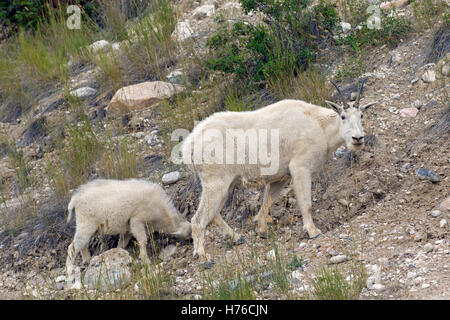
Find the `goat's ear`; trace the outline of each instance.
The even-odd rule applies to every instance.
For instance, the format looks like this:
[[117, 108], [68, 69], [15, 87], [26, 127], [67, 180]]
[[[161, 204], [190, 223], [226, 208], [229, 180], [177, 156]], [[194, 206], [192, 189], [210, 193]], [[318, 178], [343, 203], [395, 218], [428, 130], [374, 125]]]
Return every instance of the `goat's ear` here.
[[378, 103], [376, 102], [372, 102], [368, 103], [364, 105], [359, 107], [359, 109], [363, 112], [370, 107]]
[[339, 104], [326, 100], [325, 99], [326, 104], [331, 107], [339, 114], [341, 114], [342, 110], [342, 106], [339, 105]]

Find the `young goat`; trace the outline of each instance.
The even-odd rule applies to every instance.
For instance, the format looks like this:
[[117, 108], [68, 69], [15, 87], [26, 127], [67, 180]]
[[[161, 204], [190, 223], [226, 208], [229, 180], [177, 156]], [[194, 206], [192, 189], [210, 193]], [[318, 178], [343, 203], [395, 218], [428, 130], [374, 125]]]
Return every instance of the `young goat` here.
[[69, 214], [67, 222], [70, 222], [73, 212], [76, 214], [76, 231], [73, 242], [69, 245], [66, 263], [68, 275], [72, 272], [75, 259], [81, 250], [83, 262], [88, 263], [91, 257], [88, 248], [90, 238], [99, 229], [106, 234], [114, 235], [120, 234], [118, 247], [126, 248], [132, 234], [139, 243], [141, 260], [148, 263], [148, 259], [146, 247], [147, 243], [146, 227], [151, 231], [164, 232], [183, 239], [191, 238], [191, 225], [178, 212], [162, 188], [156, 184], [141, 180], [110, 180], [98, 179], [80, 186], [73, 195], [68, 207]]
[[[242, 241], [239, 234], [234, 232], [221, 217], [220, 213], [227, 196], [236, 182], [261, 181], [266, 185], [263, 197], [263, 204], [255, 219], [258, 223], [258, 233], [266, 233], [268, 210], [272, 202], [279, 194], [283, 187], [292, 179], [295, 193], [303, 218], [304, 229], [312, 239], [322, 232], [314, 225], [311, 215], [311, 177], [333, 152], [344, 143], [350, 150], [360, 150], [364, 144], [364, 133], [362, 125], [362, 112], [375, 103], [368, 103], [360, 107], [359, 103], [364, 84], [363, 81], [355, 102], [347, 102], [338, 87], [333, 83], [340, 96], [341, 104], [326, 101], [334, 110], [318, 106], [297, 100], [284, 100], [255, 111], [243, 112], [224, 112], [216, 113], [199, 123], [185, 140], [182, 147], [183, 159], [199, 176], [202, 186], [202, 194], [197, 212], [191, 220], [194, 245], [194, 256], [205, 260], [204, 241], [206, 227], [211, 221], [220, 227], [224, 233], [237, 242]], [[268, 161], [255, 160], [257, 152], [251, 145], [259, 145], [259, 151], [270, 149], [270, 157], [278, 163], [277, 170], [268, 174], [261, 171]], [[271, 140], [271, 146], [252, 141], [256, 135], [253, 131], [270, 132], [272, 137], [279, 137], [279, 145], [273, 143], [276, 139]], [[232, 148], [223, 145], [224, 136], [234, 131]], [[244, 146], [234, 146], [234, 137], [243, 142]], [[233, 162], [235, 154], [245, 161]], [[246, 137], [250, 140], [246, 146]]]

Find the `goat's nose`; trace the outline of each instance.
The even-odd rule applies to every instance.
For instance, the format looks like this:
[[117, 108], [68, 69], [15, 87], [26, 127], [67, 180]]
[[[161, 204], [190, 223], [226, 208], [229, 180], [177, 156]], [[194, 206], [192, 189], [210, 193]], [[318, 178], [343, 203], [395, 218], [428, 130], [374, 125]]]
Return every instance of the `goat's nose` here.
[[352, 136], [352, 138], [355, 142], [359, 143], [363, 142], [364, 136], [360, 136], [358, 137]]

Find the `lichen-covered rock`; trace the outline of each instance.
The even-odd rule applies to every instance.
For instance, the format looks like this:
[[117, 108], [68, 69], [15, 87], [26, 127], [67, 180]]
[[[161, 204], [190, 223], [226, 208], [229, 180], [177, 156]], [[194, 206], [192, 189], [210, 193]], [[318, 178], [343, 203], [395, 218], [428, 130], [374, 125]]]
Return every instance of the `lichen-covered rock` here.
[[70, 94], [75, 97], [82, 99], [95, 95], [97, 92], [97, 90], [90, 87], [83, 87], [71, 91]]
[[93, 257], [89, 265], [86, 270], [84, 277], [84, 284], [88, 286], [91, 289], [98, 289], [104, 291], [110, 291], [122, 288], [128, 285], [131, 281], [131, 275], [130, 266], [132, 262], [132, 259], [126, 250], [119, 248], [116, 248], [109, 250], [98, 256]]

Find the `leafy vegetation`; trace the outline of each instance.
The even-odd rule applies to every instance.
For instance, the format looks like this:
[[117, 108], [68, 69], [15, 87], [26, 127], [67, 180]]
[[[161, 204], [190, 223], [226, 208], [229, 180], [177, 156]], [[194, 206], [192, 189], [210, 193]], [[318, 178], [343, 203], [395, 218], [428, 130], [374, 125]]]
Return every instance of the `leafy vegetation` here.
[[339, 19], [336, 9], [329, 2], [321, 1], [312, 9], [307, 9], [308, 1], [282, 1], [267, 0], [261, 1], [241, 0], [243, 8], [246, 12], [256, 11], [264, 14], [264, 23], [257, 25], [241, 22], [237, 22], [230, 26], [225, 23], [221, 23], [217, 32], [207, 41], [211, 56], [206, 63], [210, 69], [235, 74], [240, 79], [250, 80], [250, 84], [259, 84], [268, 80], [296, 74], [305, 69], [314, 61], [317, 49], [322, 42], [329, 38], [330, 31], [334, 29]]

